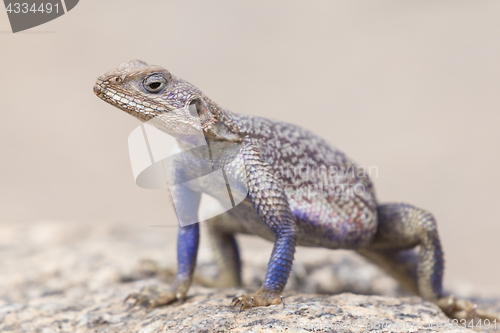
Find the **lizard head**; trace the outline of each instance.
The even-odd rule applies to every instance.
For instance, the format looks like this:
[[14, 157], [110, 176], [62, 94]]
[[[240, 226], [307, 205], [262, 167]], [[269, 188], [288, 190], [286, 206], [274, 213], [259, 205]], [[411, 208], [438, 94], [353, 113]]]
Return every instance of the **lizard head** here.
[[140, 60], [133, 60], [122, 64], [117, 68], [99, 76], [94, 86], [94, 93], [100, 98], [137, 118], [143, 122], [152, 121], [156, 127], [174, 136], [194, 135], [202, 131], [209, 132], [217, 122], [213, 111], [214, 105], [204, 94], [191, 84], [173, 75], [162, 67], [150, 65]]

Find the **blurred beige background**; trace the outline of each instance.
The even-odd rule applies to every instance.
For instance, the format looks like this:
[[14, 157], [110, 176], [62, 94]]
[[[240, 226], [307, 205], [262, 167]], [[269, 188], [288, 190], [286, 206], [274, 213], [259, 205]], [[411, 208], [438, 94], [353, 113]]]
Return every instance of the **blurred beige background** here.
[[374, 180], [380, 201], [406, 201], [432, 211], [437, 218], [446, 256], [445, 283], [464, 282], [499, 291], [500, 177], [500, 134], [498, 130], [500, 122], [500, 1], [255, 1], [149, 1], [139, 2], [82, 0], [72, 11], [58, 19], [22, 33], [11, 34], [6, 13], [0, 10], [0, 149], [1, 155], [0, 224], [24, 224], [28, 233], [32, 223], [43, 221], [75, 221], [83, 225], [111, 221], [165, 235], [166, 255], [173, 255], [175, 228], [150, 228], [151, 225], [176, 224], [166, 192], [140, 189], [134, 183], [128, 157], [127, 136], [139, 123], [131, 117], [99, 100], [91, 91], [97, 75], [135, 57], [165, 67], [175, 74], [195, 84], [218, 103], [236, 112], [275, 118], [302, 125], [325, 138], [363, 166], [378, 166], [379, 176]]

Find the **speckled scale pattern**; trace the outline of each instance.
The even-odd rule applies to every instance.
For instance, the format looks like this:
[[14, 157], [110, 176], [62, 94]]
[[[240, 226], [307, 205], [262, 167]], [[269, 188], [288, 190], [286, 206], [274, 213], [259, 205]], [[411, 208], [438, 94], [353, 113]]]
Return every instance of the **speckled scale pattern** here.
[[[318, 232], [306, 233], [312, 237], [301, 237], [303, 245], [321, 245], [327, 247], [355, 247], [364, 245], [370, 242], [375, 233], [377, 221], [376, 210], [376, 200], [372, 184], [369, 178], [361, 172], [358, 166], [344, 154], [311, 132], [294, 125], [262, 118], [236, 114], [219, 108], [219, 115], [228, 126], [242, 135], [252, 138], [255, 145], [259, 147], [260, 154], [265, 162], [278, 177], [286, 189], [287, 200], [291, 211], [302, 225], [301, 228], [315, 227]], [[331, 193], [334, 185], [343, 185], [352, 187], [359, 185], [363, 190], [358, 196], [351, 193]], [[320, 171], [332, 168], [338, 170], [339, 177], [327, 179], [318, 175]], [[325, 190], [312, 198], [310, 189], [316, 186]], [[303, 177], [300, 170], [306, 168], [314, 171]], [[322, 235], [327, 235], [325, 242], [321, 242]]]
[[297, 229], [294, 217], [291, 212], [279, 178], [273, 173], [271, 168], [263, 160], [256, 144], [255, 139], [251, 139], [247, 137], [244, 144], [243, 153], [248, 180], [249, 196], [257, 213], [266, 225], [273, 231], [276, 236], [275, 245], [268, 265], [268, 269], [263, 287], [268, 290], [275, 290], [280, 291], [284, 288], [292, 266], [297, 234]]
[[[189, 149], [190, 137], [203, 131], [208, 147], [222, 146], [211, 162], [217, 168], [224, 167], [228, 175], [248, 185], [248, 197], [240, 205], [213, 219], [214, 225], [227, 234], [242, 232], [256, 235], [275, 242], [263, 286], [255, 295], [237, 298], [235, 302], [248, 307], [281, 303], [280, 294], [286, 283], [292, 264], [296, 245], [335, 248], [353, 249], [383, 267], [404, 285], [426, 299], [437, 301], [442, 295], [441, 285], [444, 262], [435, 221], [431, 214], [411, 205], [398, 203], [378, 205], [372, 184], [365, 172], [343, 153], [308, 130], [284, 122], [230, 112], [212, 101], [194, 86], [158, 66], [150, 66], [140, 60], [134, 60], [98, 77], [93, 90], [98, 97], [143, 121], [153, 120], [157, 128], [175, 137], [182, 147]], [[178, 276], [171, 292], [163, 295], [152, 303], [156, 306], [184, 297], [191, 282], [196, 260], [199, 238], [198, 224], [180, 229], [178, 240]], [[209, 184], [172, 193], [179, 218], [191, 218], [199, 204], [201, 190], [210, 191], [214, 186]], [[195, 179], [202, 164], [196, 160], [207, 158], [191, 151], [178, 160], [183, 162], [182, 167], [170, 170], [172, 180]], [[166, 83], [153, 93], [144, 84], [152, 75], [161, 76]], [[219, 246], [234, 254], [217, 253], [216, 258], [228, 257], [227, 262], [239, 263], [236, 246]], [[362, 191], [329, 191], [333, 188], [358, 188]], [[409, 251], [418, 246], [420, 251]]]

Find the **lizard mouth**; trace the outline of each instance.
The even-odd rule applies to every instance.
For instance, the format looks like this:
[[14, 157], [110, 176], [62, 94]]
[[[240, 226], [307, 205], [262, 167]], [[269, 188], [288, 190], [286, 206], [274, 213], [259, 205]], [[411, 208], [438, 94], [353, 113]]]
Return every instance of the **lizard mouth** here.
[[139, 119], [146, 121], [153, 118], [158, 115], [163, 111], [165, 111], [165, 109], [140, 100], [126, 95], [115, 90], [110, 88], [104, 87], [98, 83], [96, 83], [93, 89], [94, 93], [101, 99], [110, 104], [115, 106]]

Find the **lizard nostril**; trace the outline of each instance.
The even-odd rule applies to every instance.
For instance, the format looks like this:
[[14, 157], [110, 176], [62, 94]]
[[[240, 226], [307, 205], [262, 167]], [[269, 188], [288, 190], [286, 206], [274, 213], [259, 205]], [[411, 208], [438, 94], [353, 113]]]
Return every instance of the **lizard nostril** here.
[[121, 82], [122, 81], [120, 77], [115, 77], [110, 80], [110, 81], [115, 84], [117, 84]]

